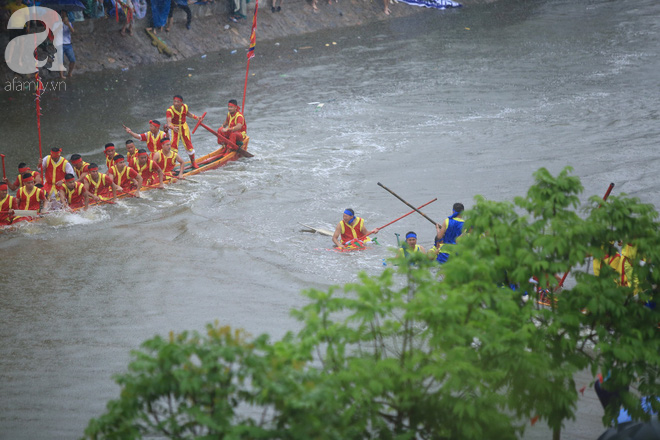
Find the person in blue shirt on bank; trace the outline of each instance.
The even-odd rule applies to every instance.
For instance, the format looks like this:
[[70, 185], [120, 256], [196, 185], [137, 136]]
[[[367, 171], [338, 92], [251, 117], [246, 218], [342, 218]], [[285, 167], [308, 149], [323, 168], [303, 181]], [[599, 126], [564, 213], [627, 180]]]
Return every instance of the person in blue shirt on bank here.
[[461, 203], [455, 203], [453, 206], [453, 212], [451, 216], [446, 219], [442, 224], [436, 224], [436, 231], [435, 246], [429, 251], [436, 255], [436, 259], [441, 265], [448, 261], [450, 254], [448, 250], [442, 250], [443, 245], [448, 244], [456, 244], [457, 239], [462, 233], [464, 223], [464, 219], [462, 217], [462, 213], [464, 210], [464, 205]]

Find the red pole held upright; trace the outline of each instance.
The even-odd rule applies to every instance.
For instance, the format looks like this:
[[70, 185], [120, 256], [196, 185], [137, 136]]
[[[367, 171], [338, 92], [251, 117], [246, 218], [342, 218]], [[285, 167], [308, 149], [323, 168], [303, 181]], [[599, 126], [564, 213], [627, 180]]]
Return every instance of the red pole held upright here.
[[41, 129], [40, 125], [41, 107], [40, 105], [41, 93], [43, 89], [43, 84], [40, 80], [38, 70], [35, 75], [37, 85], [36, 89], [36, 109], [37, 123], [38, 135], [39, 157], [40, 155], [39, 163], [41, 170], [42, 183], [45, 179], [44, 175], [45, 171], [42, 166], [43, 158], [42, 150]]
[[246, 93], [249, 71], [250, 60], [254, 57], [254, 54], [256, 43], [257, 13], [258, 13], [258, 0], [256, 0], [255, 4], [255, 8], [251, 33], [250, 40], [250, 45], [247, 54], [247, 63], [243, 98], [240, 112], [244, 114], [244, 108], [246, 97]]

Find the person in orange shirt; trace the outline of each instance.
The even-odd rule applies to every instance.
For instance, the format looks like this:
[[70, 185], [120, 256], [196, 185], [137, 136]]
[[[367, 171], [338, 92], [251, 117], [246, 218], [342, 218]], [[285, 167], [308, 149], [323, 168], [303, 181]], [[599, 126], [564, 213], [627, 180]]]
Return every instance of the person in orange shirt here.
[[127, 140], [126, 143], [126, 148], [127, 152], [126, 157], [126, 161], [128, 166], [134, 169], [136, 168], [137, 156], [137, 150], [133, 141], [134, 140]]
[[134, 169], [126, 165], [125, 159], [123, 155], [118, 154], [113, 158], [114, 164], [109, 173], [112, 177], [114, 183], [120, 187], [123, 192], [128, 192], [135, 190], [134, 197], [140, 197], [140, 190], [142, 187], [143, 178]]
[[114, 164], [113, 161], [114, 156], [117, 154], [116, 152], [114, 143], [107, 143], [104, 147], [104, 153], [106, 157], [106, 165], [108, 173], [109, 171]]
[[183, 176], [183, 160], [179, 157], [177, 152], [171, 149], [171, 140], [167, 137], [162, 140], [161, 144], [162, 150], [153, 154], [153, 161], [163, 170], [164, 176], [173, 177], [173, 171], [178, 161], [179, 164], [179, 172], [177, 176], [180, 180]]
[[89, 192], [91, 198], [96, 201], [105, 200], [112, 200], [113, 203], [116, 199], [116, 189], [122, 189], [113, 183], [112, 176], [101, 173], [98, 170], [98, 165], [94, 163], [90, 163], [88, 167], [89, 173], [85, 178], [84, 183], [85, 190]]
[[59, 187], [59, 194], [60, 200], [64, 207], [68, 207], [71, 209], [75, 209], [83, 207], [87, 210], [89, 203], [90, 194], [85, 188], [84, 184], [76, 180], [76, 176], [72, 174], [66, 174], [64, 184]]
[[149, 158], [148, 153], [143, 148], [137, 151], [137, 158], [136, 170], [140, 175], [142, 177], [144, 186], [158, 186], [158, 188], [164, 188], [164, 183], [163, 185], [164, 177], [163, 172], [159, 165]]
[[8, 186], [5, 182], [0, 185], [0, 226], [4, 226], [12, 224], [15, 209], [18, 209], [18, 201], [12, 196], [8, 195]]
[[134, 133], [130, 128], [124, 126], [125, 131], [129, 134], [136, 139], [147, 143], [147, 147], [151, 153], [153, 153], [160, 150], [160, 143], [163, 137], [166, 137], [166, 133], [164, 131], [160, 130], [161, 124], [158, 120], [149, 120], [149, 131], [141, 134]]
[[333, 243], [340, 249], [344, 247], [346, 243], [356, 240], [362, 241], [368, 234], [376, 233], [380, 230], [377, 228], [370, 232], [366, 230], [363, 219], [356, 216], [353, 210], [349, 208], [344, 211], [342, 218], [336, 228], [332, 238]]
[[49, 196], [57, 193], [56, 183], [60, 182], [60, 183], [64, 182], [64, 176], [68, 173], [73, 174], [74, 172], [73, 168], [69, 162], [61, 156], [62, 148], [52, 147], [50, 155], [43, 158], [40, 169], [44, 171], [44, 177], [43, 181], [44, 189]]
[[194, 119], [199, 119], [198, 117], [190, 112], [187, 105], [183, 103], [183, 98], [179, 95], [175, 95], [173, 99], [173, 105], [167, 109], [166, 113], [168, 129], [172, 129], [172, 143], [174, 150], [178, 150], [179, 139], [182, 139], [189, 156], [193, 168], [198, 168], [198, 167], [195, 161], [195, 153], [190, 136], [190, 130], [186, 122], [186, 117], [188, 116]]
[[[23, 176], [24, 185], [18, 190], [16, 198], [18, 199], [18, 210], [24, 210], [39, 211], [47, 209], [48, 205], [48, 195], [43, 189], [36, 187], [34, 178], [30, 173], [25, 173]], [[31, 217], [21, 217], [13, 220], [16, 222], [30, 219]]]
[[73, 154], [70, 158], [70, 163], [71, 163], [78, 181], [82, 183], [84, 179], [88, 173], [88, 169], [89, 163], [85, 162], [80, 154]]
[[[247, 137], [246, 132], [246, 123], [243, 115], [238, 110], [238, 105], [236, 99], [231, 99], [228, 103], [228, 113], [224, 124], [218, 129], [218, 133], [223, 136], [238, 147], [242, 147], [245, 139]], [[225, 145], [228, 143], [218, 139], [218, 144]], [[230, 144], [228, 147], [232, 150], [236, 150], [236, 147]]]
[[2, 181], [7, 185], [10, 190], [14, 191], [23, 186], [22, 178], [23, 174], [28, 173], [32, 174], [35, 180], [35, 183], [42, 183], [41, 175], [37, 171], [33, 171], [28, 167], [26, 163], [20, 163], [18, 166], [18, 174], [16, 179], [14, 183], [9, 182], [7, 178], [3, 178]]

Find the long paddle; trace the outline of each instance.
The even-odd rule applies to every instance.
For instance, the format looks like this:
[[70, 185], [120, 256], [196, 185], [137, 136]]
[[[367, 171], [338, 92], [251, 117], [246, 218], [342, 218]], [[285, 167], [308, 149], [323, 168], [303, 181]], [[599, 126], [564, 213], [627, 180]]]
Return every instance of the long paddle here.
[[[606, 201], [609, 196], [615, 185], [614, 183], [610, 183], [610, 184], [603, 198], [603, 201]], [[557, 289], [561, 288], [570, 271], [570, 269], [564, 273], [564, 274], [557, 286]]]
[[204, 112], [204, 114], [199, 118], [197, 123], [194, 128], [192, 132], [193, 135], [204, 119], [207, 113], [208, 112]]
[[200, 125], [208, 131], [212, 133], [220, 140], [230, 145], [235, 148], [238, 153], [239, 154], [244, 157], [253, 157], [253, 155], [235, 144], [225, 137], [207, 125], [199, 121], [199, 125]]
[[2, 160], [2, 164], [3, 178], [6, 179], [5, 164], [5, 156], [4, 154], [0, 154], [1, 160]]
[[405, 204], [421, 215], [426, 219], [435, 225], [438, 224], [422, 212], [420, 210], [409, 203], [385, 186], [379, 182], [377, 184], [389, 192]]
[[[416, 210], [413, 210], [394, 220], [386, 224], [379, 228], [378, 229], [379, 231], [388, 226], [402, 219], [407, 216], [412, 214], [416, 212]], [[417, 209], [420, 209], [438, 200], [435, 197], [434, 199], [418, 207]], [[373, 231], [372, 231], [365, 235], [365, 237], [371, 235]]]

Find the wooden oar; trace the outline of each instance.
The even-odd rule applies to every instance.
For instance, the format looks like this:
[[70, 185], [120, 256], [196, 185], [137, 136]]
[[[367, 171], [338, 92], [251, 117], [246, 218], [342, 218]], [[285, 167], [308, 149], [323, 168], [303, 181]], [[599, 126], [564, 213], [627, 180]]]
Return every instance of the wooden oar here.
[[[609, 196], [615, 185], [614, 183], [610, 183], [610, 184], [603, 198], [603, 201], [606, 201]], [[570, 271], [570, 269], [564, 273], [564, 274], [557, 286], [557, 289], [561, 288]]]
[[[17, 210], [13, 210], [13, 215], [17, 217], [24, 217], [28, 216], [35, 217], [38, 215], [38, 210], [21, 210], [15, 209]], [[0, 211], [0, 214], [8, 214], [12, 211]]]
[[253, 157], [253, 155], [235, 144], [215, 130], [200, 121], [199, 124], [208, 131], [212, 133], [220, 140], [230, 145], [236, 149], [237, 153], [244, 157]]
[[34, 217], [38, 215], [38, 210], [14, 210], [14, 215], [17, 216], [29, 216]]
[[[379, 231], [388, 226], [404, 218], [405, 217], [414, 213], [419, 209], [420, 209], [438, 200], [435, 197], [434, 199], [420, 206], [415, 210], [411, 211], [396, 219], [390, 222], [379, 228], [378, 229]], [[365, 237], [372, 234], [374, 232], [372, 231], [365, 235]]]
[[399, 196], [388, 188], [383, 185], [379, 182], [377, 182], [377, 184], [389, 192], [405, 204], [421, 215], [426, 219], [435, 225], [438, 224], [422, 212], [406, 201]]
[[195, 133], [197, 129], [203, 121], [207, 113], [208, 112], [204, 112], [204, 114], [198, 120], [198, 121], [193, 130], [192, 133], [193, 134]]

